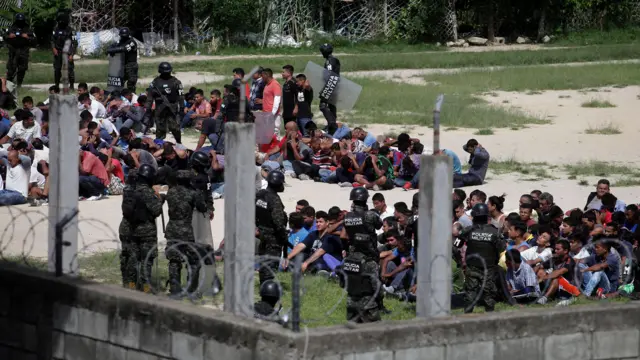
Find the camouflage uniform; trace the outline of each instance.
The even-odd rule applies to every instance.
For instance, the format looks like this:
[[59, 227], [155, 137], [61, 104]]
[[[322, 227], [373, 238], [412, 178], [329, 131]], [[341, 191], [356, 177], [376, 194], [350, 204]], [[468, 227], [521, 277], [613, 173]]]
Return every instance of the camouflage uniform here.
[[140, 268], [140, 283], [143, 284], [145, 292], [150, 292], [150, 280], [152, 267], [154, 260], [157, 256], [157, 233], [156, 218], [162, 214], [163, 199], [157, 196], [153, 189], [146, 183], [142, 182], [138, 182], [135, 190], [148, 211], [149, 220], [134, 226], [132, 230], [132, 238], [134, 245], [132, 249], [133, 255], [145, 266]]
[[[30, 54], [30, 47], [36, 45], [35, 36], [32, 30], [28, 27], [26, 23], [20, 24], [15, 23], [12, 27], [10, 27], [5, 38], [6, 43], [9, 50], [8, 58], [6, 66], [7, 70], [6, 76], [7, 80], [13, 82], [17, 73], [17, 85], [21, 86], [23, 82], [28, 66]], [[22, 34], [28, 34], [28, 39], [23, 38]], [[16, 36], [13, 38], [8, 38], [12, 34]]]
[[[199, 191], [190, 188], [191, 172], [186, 170], [182, 170], [177, 173], [178, 184], [170, 188], [167, 193], [166, 198], [169, 210], [169, 221], [166, 227], [165, 237], [168, 241], [165, 254], [169, 262], [168, 268], [169, 272], [170, 292], [176, 294], [181, 292], [181, 275], [182, 263], [185, 257], [189, 263], [191, 274], [191, 279], [189, 279], [189, 292], [193, 292], [197, 288], [198, 282], [197, 282], [200, 266], [199, 256], [196, 248], [192, 224], [192, 217], [195, 209], [201, 212], [206, 211], [206, 205], [203, 196]], [[188, 245], [184, 242], [193, 243]]]
[[354, 206], [354, 210], [346, 214], [344, 222], [347, 235], [351, 244], [349, 255], [345, 258], [342, 267], [347, 279], [347, 320], [362, 323], [380, 321], [380, 311], [382, 307], [382, 299], [381, 282], [379, 278], [379, 253], [376, 245], [377, 239], [375, 231], [382, 227], [382, 221], [374, 211], [368, 211], [366, 206]]
[[284, 210], [284, 206], [280, 198], [273, 189], [269, 188], [258, 191], [256, 195], [256, 226], [259, 231], [259, 238], [258, 255], [264, 256], [268, 257], [261, 265], [259, 272], [259, 277], [261, 285], [266, 281], [274, 278], [273, 272], [277, 271], [278, 265], [278, 261], [273, 258], [281, 256], [283, 248], [286, 244], [288, 240], [286, 231], [287, 223], [287, 216]]
[[[120, 267], [122, 275], [123, 286], [127, 287], [136, 288], [138, 272], [139, 259], [135, 255], [134, 243], [133, 242], [131, 224], [124, 215], [119, 226], [119, 236], [122, 246], [120, 257]], [[137, 169], [130, 169], [123, 192], [123, 198], [133, 196], [132, 192], [135, 191], [135, 181], [137, 174]]]
[[282, 325], [284, 322], [277, 312], [273, 306], [268, 303], [264, 301], [260, 301], [254, 304], [254, 317], [263, 320], [277, 323]]
[[165, 139], [167, 131], [172, 133], [177, 143], [181, 143], [181, 136], [178, 117], [181, 111], [184, 101], [183, 87], [181, 82], [176, 78], [172, 76], [165, 78], [159, 76], [152, 81], [147, 92], [148, 96], [145, 106], [147, 112], [151, 113], [152, 104], [155, 102], [154, 119], [156, 126], [156, 139]]
[[498, 293], [494, 278], [495, 273], [494, 269], [490, 268], [487, 271], [486, 281], [484, 287], [482, 285], [485, 278], [485, 269], [472, 266], [467, 266], [465, 272], [464, 290], [465, 292], [465, 303], [467, 307], [473, 306], [477, 296], [482, 291], [481, 298], [476, 301], [481, 304], [484, 304], [485, 308], [492, 310], [495, 306]]

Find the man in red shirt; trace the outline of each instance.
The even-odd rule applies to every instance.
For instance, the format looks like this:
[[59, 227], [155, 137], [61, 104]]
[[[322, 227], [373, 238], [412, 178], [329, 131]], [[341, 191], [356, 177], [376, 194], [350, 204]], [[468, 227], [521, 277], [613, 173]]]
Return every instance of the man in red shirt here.
[[102, 161], [89, 151], [80, 150], [79, 155], [79, 195], [88, 200], [97, 200], [101, 198], [110, 182], [106, 169]]
[[269, 68], [264, 69], [262, 74], [265, 85], [263, 96], [263, 111], [272, 113], [276, 117], [275, 122], [275, 133], [278, 133], [282, 122], [280, 106], [281, 107], [282, 90], [280, 85], [273, 77], [273, 71]]

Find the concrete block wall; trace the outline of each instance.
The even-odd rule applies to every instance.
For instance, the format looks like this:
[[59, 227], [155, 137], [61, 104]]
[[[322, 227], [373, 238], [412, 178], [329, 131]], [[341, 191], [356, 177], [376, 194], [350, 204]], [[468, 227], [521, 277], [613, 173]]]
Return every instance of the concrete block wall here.
[[119, 288], [86, 282], [79, 279], [56, 278], [49, 274], [0, 263], [0, 359], [51, 360], [92, 360], [163, 360], [167, 359], [188, 360], [222, 359], [245, 360], [284, 360], [305, 359], [328, 360], [395, 360], [412, 359], [449, 360], [504, 360], [518, 358], [537, 360], [623, 360], [640, 358], [640, 303], [619, 304], [512, 311], [504, 313], [452, 317], [433, 321], [416, 320], [360, 325], [354, 329], [343, 326], [320, 328], [294, 333], [277, 325], [184, 304]]

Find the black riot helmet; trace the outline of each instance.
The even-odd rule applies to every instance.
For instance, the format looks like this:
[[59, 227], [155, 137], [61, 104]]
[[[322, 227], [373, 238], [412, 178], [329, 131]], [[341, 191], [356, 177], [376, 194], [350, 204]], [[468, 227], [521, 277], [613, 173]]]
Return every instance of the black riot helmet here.
[[159, 73], [163, 75], [171, 74], [172, 70], [172, 67], [170, 63], [168, 62], [162, 62], [159, 64], [158, 71]]
[[274, 189], [278, 192], [283, 192], [284, 188], [285, 178], [283, 173], [277, 170], [272, 170], [267, 176], [266, 182], [267, 181], [269, 187]]
[[15, 16], [15, 23], [18, 24], [24, 24], [26, 21], [25, 15], [21, 13], [17, 13]]
[[268, 280], [261, 284], [260, 289], [260, 294], [261, 300], [270, 304], [273, 306], [278, 302], [281, 296], [281, 288], [279, 284], [272, 280]]
[[354, 202], [361, 203], [366, 203], [368, 199], [369, 195], [368, 191], [366, 188], [362, 187], [358, 187], [353, 189], [350, 193], [350, 200]]
[[130, 36], [130, 32], [128, 27], [122, 27], [124, 28], [120, 28], [119, 33], [120, 38], [123, 40], [125, 40], [129, 38]]
[[56, 20], [60, 26], [65, 26], [69, 24], [69, 16], [68, 12], [64, 10], [60, 10], [57, 15]]
[[156, 175], [156, 171], [152, 166], [147, 164], [142, 164], [139, 169], [137, 173], [138, 179], [141, 179], [145, 181], [149, 184], [151, 184], [154, 180]]
[[192, 167], [197, 168], [205, 169], [209, 167], [211, 162], [210, 161], [209, 156], [203, 152], [199, 151], [195, 151], [197, 152], [194, 152], [190, 159]]
[[326, 58], [333, 53], [333, 47], [332, 45], [328, 43], [324, 43], [324, 44], [320, 46], [320, 51], [324, 58]]
[[478, 203], [473, 206], [471, 213], [474, 223], [486, 223], [489, 215], [489, 210], [487, 205], [483, 203]]

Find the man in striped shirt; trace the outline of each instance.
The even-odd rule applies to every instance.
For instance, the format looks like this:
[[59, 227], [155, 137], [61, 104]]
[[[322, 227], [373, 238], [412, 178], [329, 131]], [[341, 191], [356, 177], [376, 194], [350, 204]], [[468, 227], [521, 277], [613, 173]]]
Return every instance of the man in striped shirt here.
[[313, 179], [318, 181], [331, 175], [332, 157], [330, 148], [323, 147], [319, 138], [313, 138], [310, 142], [311, 151], [306, 152], [303, 156], [303, 160], [296, 160], [292, 162], [293, 168], [297, 176], [301, 180], [308, 180]]

